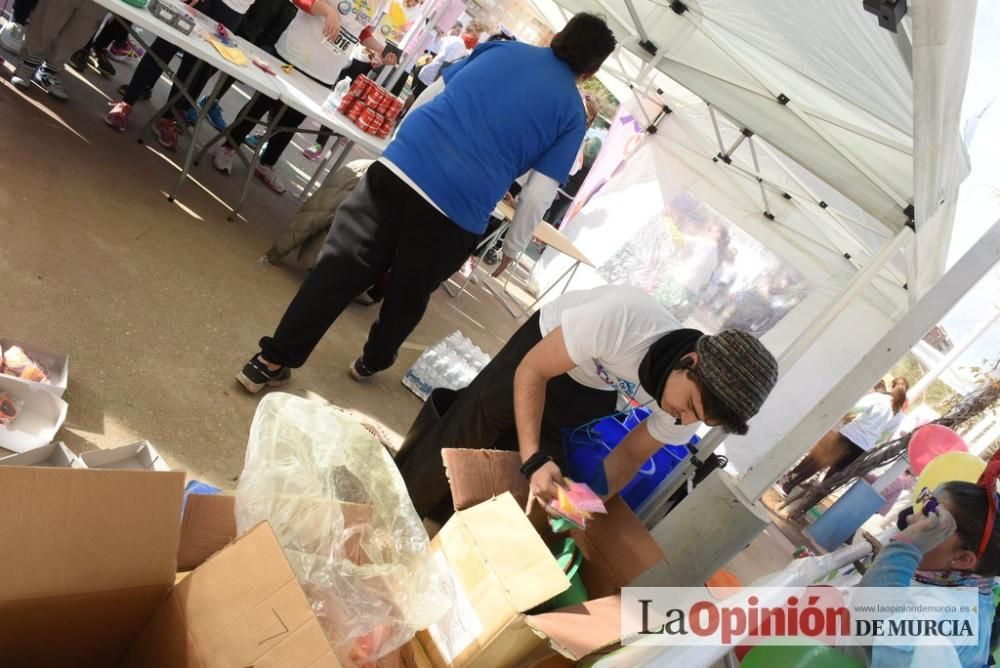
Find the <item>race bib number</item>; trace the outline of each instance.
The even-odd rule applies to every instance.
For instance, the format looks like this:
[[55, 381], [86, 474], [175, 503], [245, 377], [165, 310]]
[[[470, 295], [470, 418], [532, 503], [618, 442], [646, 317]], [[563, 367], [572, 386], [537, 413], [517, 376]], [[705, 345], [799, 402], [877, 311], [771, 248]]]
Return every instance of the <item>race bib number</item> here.
[[351, 51], [358, 43], [359, 39], [341, 27], [341, 28], [335, 40], [324, 39], [324, 44], [331, 50], [340, 55], [348, 55]]

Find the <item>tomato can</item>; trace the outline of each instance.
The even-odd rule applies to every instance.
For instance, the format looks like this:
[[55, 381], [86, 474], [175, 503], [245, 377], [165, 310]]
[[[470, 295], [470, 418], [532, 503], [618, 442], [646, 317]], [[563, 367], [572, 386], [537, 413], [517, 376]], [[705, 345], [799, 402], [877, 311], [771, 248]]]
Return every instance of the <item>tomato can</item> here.
[[378, 119], [382, 118], [371, 107], [365, 107], [356, 122], [356, 124], [362, 131], [369, 132], [370, 128], [378, 126], [376, 124], [382, 122]]
[[353, 97], [362, 98], [365, 96], [369, 87], [372, 83], [369, 78], [362, 74], [357, 76], [353, 81], [348, 94]]
[[349, 109], [346, 115], [352, 121], [356, 123], [358, 122], [361, 115], [366, 109], [363, 101], [355, 99]]

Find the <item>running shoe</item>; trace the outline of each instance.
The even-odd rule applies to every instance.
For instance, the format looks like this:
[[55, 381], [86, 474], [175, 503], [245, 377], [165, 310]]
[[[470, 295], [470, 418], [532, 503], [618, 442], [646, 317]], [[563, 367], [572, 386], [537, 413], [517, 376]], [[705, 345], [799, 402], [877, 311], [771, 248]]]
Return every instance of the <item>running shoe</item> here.
[[286, 187], [275, 168], [260, 164], [256, 168], [256, 175], [262, 180], [275, 192], [279, 194], [284, 194]]
[[[212, 105], [209, 107], [208, 114], [209, 122], [218, 130], [224, 130], [228, 125], [228, 123], [224, 117], [221, 107], [217, 101], [213, 101]], [[203, 97], [199, 102], [199, 106], [203, 109], [208, 99]]]
[[171, 119], [160, 118], [153, 124], [153, 131], [160, 145], [168, 150], [175, 151], [177, 147], [178, 133], [176, 122]]
[[86, 70], [90, 53], [88, 48], [85, 47], [77, 51], [71, 56], [67, 62], [69, 66], [78, 71], [83, 72]]
[[23, 25], [10, 21], [0, 29], [0, 47], [9, 52], [15, 55], [19, 55], [24, 45], [25, 29]]
[[351, 378], [358, 382], [363, 382], [368, 380], [378, 372], [370, 369], [365, 365], [362, 358], [358, 358], [349, 367], [348, 371]]
[[118, 62], [136, 62], [141, 59], [145, 52], [142, 48], [135, 44], [131, 40], [127, 40], [124, 44], [114, 43], [108, 47], [107, 52], [109, 58]]
[[90, 61], [98, 70], [102, 75], [109, 76], [115, 76], [117, 72], [108, 55], [106, 50], [99, 50], [90, 54]]
[[68, 95], [62, 84], [61, 79], [55, 71], [43, 65], [36, 70], [32, 78], [32, 82], [54, 98], [60, 100], [65, 101], [69, 99]]
[[224, 144], [216, 149], [213, 153], [212, 163], [215, 168], [219, 171], [227, 174], [231, 174], [233, 165], [237, 157], [237, 150], [228, 144]]
[[315, 161], [321, 157], [324, 151], [325, 146], [315, 142], [313, 145], [303, 150], [303, 155], [311, 161]]
[[[263, 134], [251, 134], [244, 138], [243, 143], [252, 149], [256, 150], [260, 146], [263, 139]], [[266, 143], [263, 145], [266, 146]]]
[[131, 116], [133, 106], [123, 101], [114, 104], [109, 112], [105, 117], [105, 123], [123, 133], [127, 129], [130, 116]]
[[291, 370], [287, 367], [283, 367], [271, 372], [256, 354], [243, 368], [241, 372], [236, 376], [236, 380], [250, 393], [256, 394], [266, 387], [273, 387], [283, 385], [291, 379]]
[[11, 82], [16, 86], [23, 89], [28, 88], [32, 81], [34, 74], [41, 67], [36, 63], [22, 62], [16, 67], [11, 79]]

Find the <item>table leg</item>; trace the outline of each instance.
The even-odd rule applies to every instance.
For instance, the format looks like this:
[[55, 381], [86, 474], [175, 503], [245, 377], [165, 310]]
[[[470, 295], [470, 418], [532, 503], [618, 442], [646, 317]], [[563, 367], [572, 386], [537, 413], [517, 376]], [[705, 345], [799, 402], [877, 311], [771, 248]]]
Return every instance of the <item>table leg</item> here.
[[563, 290], [560, 294], [564, 294], [572, 280], [581, 262], [580, 260], [576, 260], [572, 266], [568, 269], [548, 288], [533, 302], [523, 311], [520, 317], [525, 317], [544, 299], [547, 294], [568, 276], [568, 279], [565, 284]]
[[[137, 140], [142, 145], [143, 139], [151, 129], [153, 125], [167, 110], [174, 109], [175, 118], [177, 118], [178, 110], [174, 108], [176, 103], [183, 97], [189, 102], [194, 109], [198, 109], [197, 101], [193, 99], [187, 90], [187, 85], [197, 76], [204, 64], [200, 59], [193, 68], [187, 80], [183, 82], [178, 81], [176, 75], [171, 71], [167, 69], [163, 70], [170, 73], [172, 81], [178, 87], [178, 92], [169, 97], [165, 105], [155, 111], [143, 128]], [[193, 131], [196, 133], [198, 129], [196, 125]], [[204, 117], [200, 115], [199, 120]]]
[[481, 242], [476, 248], [473, 254], [474, 259], [472, 270], [462, 283], [457, 291], [452, 293], [446, 282], [444, 286], [445, 291], [453, 298], [465, 291], [485, 252], [491, 248], [500, 235], [508, 229], [510, 223], [504, 222], [488, 237]]
[[198, 116], [192, 131], [192, 136], [187, 149], [184, 162], [181, 173], [172, 191], [167, 197], [168, 201], [173, 202], [184, 181], [189, 174], [197, 146], [195, 141], [198, 135], [199, 129], [209, 110], [217, 99], [220, 92], [228, 77], [220, 73], [218, 80], [211, 93], [207, 98], [206, 104], [202, 108], [198, 108]]
[[239, 201], [228, 217], [229, 221], [235, 221], [247, 198], [251, 181], [255, 174], [255, 170], [262, 152], [264, 145], [268, 140], [278, 129], [280, 120], [288, 109], [287, 105], [282, 104], [278, 110], [270, 120], [264, 135], [261, 141], [254, 150], [253, 156], [248, 167], [248, 173], [243, 185], [242, 193]]
[[[250, 100], [240, 111], [236, 118], [223, 130], [204, 144], [195, 159], [194, 164], [199, 165], [205, 158], [212, 146], [227, 139], [231, 145], [235, 145], [231, 133], [231, 129], [237, 126], [246, 119], [250, 108], [256, 103], [261, 95], [260, 91], [255, 90]], [[237, 153], [245, 165], [249, 166], [249, 163], [241, 153]], [[262, 119], [251, 119], [261, 123]]]

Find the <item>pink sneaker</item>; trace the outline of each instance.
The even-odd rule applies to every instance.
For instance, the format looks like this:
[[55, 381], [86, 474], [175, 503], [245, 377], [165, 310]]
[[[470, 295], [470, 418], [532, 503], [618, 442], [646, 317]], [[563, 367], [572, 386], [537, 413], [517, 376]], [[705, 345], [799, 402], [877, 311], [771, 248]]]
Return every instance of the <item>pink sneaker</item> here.
[[160, 118], [155, 123], [153, 127], [153, 131], [157, 138], [160, 145], [168, 150], [175, 151], [177, 147], [178, 134], [176, 125], [174, 121], [168, 119]]
[[112, 108], [105, 117], [105, 123], [123, 133], [127, 129], [130, 116], [132, 112], [132, 105], [121, 101], [112, 105]]
[[256, 175], [262, 180], [276, 193], [282, 194], [286, 191], [286, 187], [275, 169], [265, 165], [259, 164], [256, 169]]
[[303, 155], [311, 161], [315, 161], [320, 158], [324, 151], [325, 147], [318, 143], [316, 143], [311, 146], [303, 150]]
[[213, 166], [219, 171], [227, 174], [231, 174], [233, 165], [237, 156], [237, 150], [226, 143], [216, 149], [213, 153]]

